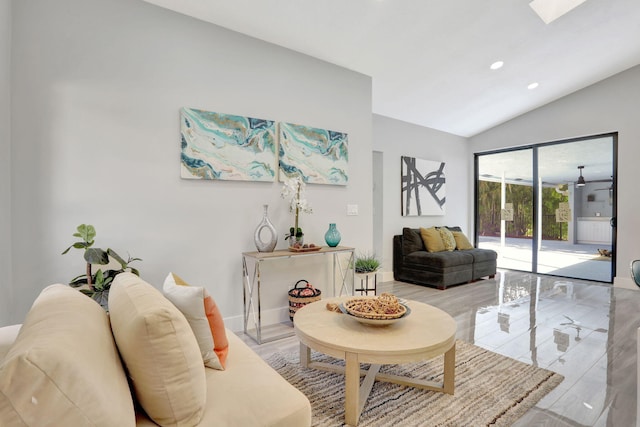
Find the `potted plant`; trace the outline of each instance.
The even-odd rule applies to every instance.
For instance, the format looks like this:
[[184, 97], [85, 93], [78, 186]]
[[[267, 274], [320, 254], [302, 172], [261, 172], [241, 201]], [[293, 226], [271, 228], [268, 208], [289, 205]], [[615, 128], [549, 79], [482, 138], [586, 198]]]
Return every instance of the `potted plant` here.
[[357, 255], [355, 261], [355, 272], [360, 274], [363, 273], [367, 273], [376, 272], [380, 267], [381, 262], [375, 255], [365, 254], [363, 255]]
[[372, 291], [375, 296], [377, 288], [377, 271], [379, 270], [381, 263], [375, 254], [364, 254], [362, 255], [357, 255], [354, 264], [354, 268], [356, 275], [360, 281], [360, 287], [354, 290], [367, 295]]
[[308, 213], [312, 213], [313, 211], [305, 198], [305, 182], [299, 175], [292, 178], [289, 178], [285, 180], [281, 193], [281, 198], [289, 198], [290, 201], [289, 206], [290, 212], [295, 214], [294, 226], [289, 228], [289, 233], [285, 235], [285, 240], [289, 240], [289, 247], [302, 246], [304, 242], [304, 234], [299, 226], [299, 214], [303, 212]]
[[[89, 296], [101, 305], [104, 309], [108, 311], [108, 297], [111, 284], [114, 278], [120, 273], [127, 270], [139, 276], [139, 271], [128, 265], [134, 261], [141, 261], [141, 258], [133, 258], [129, 256], [126, 261], [113, 250], [109, 248], [106, 250], [94, 247], [96, 233], [95, 229], [92, 225], [82, 224], [77, 227], [77, 232], [72, 235], [80, 239], [67, 248], [62, 254], [66, 254], [71, 248], [84, 249], [84, 258], [86, 262], [86, 269], [85, 273], [74, 278], [70, 281], [69, 285], [73, 287], [80, 288], [79, 291]], [[119, 269], [98, 269], [92, 273], [92, 265], [108, 265], [112, 259], [114, 261], [120, 265]]]

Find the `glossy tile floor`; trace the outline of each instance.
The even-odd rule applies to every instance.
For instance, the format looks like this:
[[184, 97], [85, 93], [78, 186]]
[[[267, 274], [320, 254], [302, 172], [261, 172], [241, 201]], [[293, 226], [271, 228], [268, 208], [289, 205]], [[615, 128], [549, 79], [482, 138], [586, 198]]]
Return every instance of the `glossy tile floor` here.
[[[510, 271], [499, 271], [495, 278], [450, 288], [444, 291], [398, 282], [380, 283], [378, 292], [391, 292], [401, 297], [421, 301], [443, 309], [456, 319], [458, 327], [458, 338], [504, 355], [560, 373], [565, 377], [564, 381], [518, 421], [515, 426], [610, 426], [615, 427], [636, 426], [637, 369], [636, 348], [637, 329], [640, 325], [640, 291], [615, 288], [611, 285]], [[260, 345], [244, 335], [243, 339], [263, 357], [278, 351], [296, 351], [299, 345], [294, 337]]]

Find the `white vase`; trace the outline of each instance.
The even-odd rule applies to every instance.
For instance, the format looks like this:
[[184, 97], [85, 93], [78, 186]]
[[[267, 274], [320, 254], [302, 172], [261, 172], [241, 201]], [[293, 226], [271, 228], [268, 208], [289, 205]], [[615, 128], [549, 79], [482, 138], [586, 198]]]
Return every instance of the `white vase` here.
[[[277, 236], [276, 229], [270, 221], [267, 215], [268, 209], [268, 205], [264, 204], [263, 207], [263, 216], [262, 220], [257, 227], [254, 234], [254, 241], [257, 248], [259, 252], [272, 252], [277, 244]], [[262, 234], [264, 230], [269, 235], [266, 241], [262, 241]]]

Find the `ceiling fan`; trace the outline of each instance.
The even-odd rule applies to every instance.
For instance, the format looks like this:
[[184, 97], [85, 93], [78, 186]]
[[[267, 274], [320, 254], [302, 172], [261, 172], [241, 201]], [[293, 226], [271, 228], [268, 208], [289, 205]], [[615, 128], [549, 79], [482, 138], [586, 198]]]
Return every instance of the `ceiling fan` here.
[[578, 187], [583, 187], [588, 183], [609, 182], [611, 182], [611, 190], [613, 187], [613, 177], [606, 179], [585, 180], [585, 179], [582, 174], [582, 170], [586, 167], [581, 165], [581, 166], [576, 167], [579, 169], [579, 176], [577, 181], [574, 181], [575, 186]]
[[583, 171], [584, 167], [583, 165], [577, 167], [579, 170], [579, 177], [576, 183], [575, 182], [576, 187], [582, 187], [586, 185], [585, 179], [584, 178], [582, 174], [582, 169]]

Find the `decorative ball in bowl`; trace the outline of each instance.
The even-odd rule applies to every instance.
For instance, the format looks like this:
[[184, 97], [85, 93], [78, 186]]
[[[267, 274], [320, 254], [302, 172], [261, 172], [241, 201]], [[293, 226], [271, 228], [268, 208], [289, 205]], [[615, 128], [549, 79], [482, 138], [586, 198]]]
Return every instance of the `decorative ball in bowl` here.
[[340, 305], [340, 309], [343, 313], [360, 322], [371, 325], [388, 325], [396, 322], [404, 318], [410, 314], [411, 310], [407, 305], [401, 302], [392, 294], [384, 293], [376, 297], [362, 297], [350, 299]]

